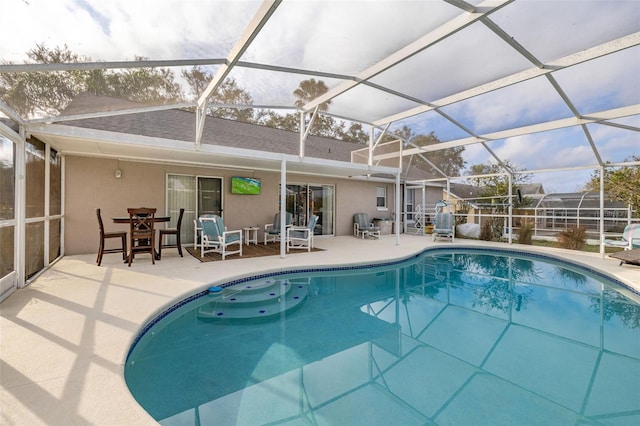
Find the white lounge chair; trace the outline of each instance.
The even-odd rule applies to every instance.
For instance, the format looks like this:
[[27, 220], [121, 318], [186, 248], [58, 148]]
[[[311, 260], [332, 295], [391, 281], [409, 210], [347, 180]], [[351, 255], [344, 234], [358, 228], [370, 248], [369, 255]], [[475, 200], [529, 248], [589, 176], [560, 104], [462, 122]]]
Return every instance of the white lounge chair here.
[[[603, 248], [602, 252], [604, 253], [604, 247], [615, 247], [622, 248], [625, 250], [631, 250], [635, 248], [640, 248], [640, 224], [630, 224], [624, 227], [623, 234], [611, 234], [603, 235], [602, 244]], [[615, 239], [609, 239], [605, 237], [609, 236], [610, 237], [615, 235], [619, 237]]]

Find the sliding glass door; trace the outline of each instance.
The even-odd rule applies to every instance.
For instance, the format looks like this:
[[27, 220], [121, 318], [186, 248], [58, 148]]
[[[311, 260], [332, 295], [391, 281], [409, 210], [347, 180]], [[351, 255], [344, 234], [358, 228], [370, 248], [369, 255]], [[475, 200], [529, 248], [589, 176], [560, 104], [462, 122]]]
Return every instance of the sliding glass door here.
[[330, 185], [298, 184], [288, 184], [286, 194], [286, 207], [287, 211], [293, 214], [293, 224], [297, 226], [306, 226], [310, 215], [317, 215], [318, 219], [314, 233], [316, 235], [334, 235], [334, 186]]
[[[168, 174], [167, 179], [167, 213], [173, 218], [168, 227], [175, 227], [179, 213], [180, 208], [185, 208], [181, 229], [181, 242], [184, 244], [192, 244], [194, 241], [194, 219], [204, 214], [211, 214], [222, 215], [222, 178], [201, 176]], [[175, 236], [166, 236], [174, 241], [169, 240], [168, 243], [175, 243]]]

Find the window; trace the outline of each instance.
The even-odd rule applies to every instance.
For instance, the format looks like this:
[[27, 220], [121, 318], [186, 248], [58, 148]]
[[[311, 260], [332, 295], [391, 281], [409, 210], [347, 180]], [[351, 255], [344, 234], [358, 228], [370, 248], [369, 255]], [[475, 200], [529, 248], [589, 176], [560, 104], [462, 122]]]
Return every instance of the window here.
[[378, 210], [386, 210], [387, 206], [387, 204], [386, 187], [382, 186], [378, 186], [380, 187], [376, 187], [376, 205]]
[[405, 209], [407, 214], [406, 216], [406, 220], [409, 221], [413, 221], [414, 219], [414, 214], [413, 216], [414, 208], [414, 190], [409, 188], [406, 192], [406, 199], [405, 203], [406, 207]]

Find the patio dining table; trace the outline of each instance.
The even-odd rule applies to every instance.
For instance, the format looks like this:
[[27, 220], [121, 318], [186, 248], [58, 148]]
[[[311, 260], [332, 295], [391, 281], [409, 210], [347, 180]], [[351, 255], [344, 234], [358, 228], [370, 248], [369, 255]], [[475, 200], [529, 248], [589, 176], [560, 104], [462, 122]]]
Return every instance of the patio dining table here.
[[[123, 216], [121, 217], [112, 217], [112, 221], [116, 224], [127, 224], [131, 221], [129, 216]], [[154, 224], [157, 223], [168, 222], [171, 220], [171, 216], [154, 216]], [[154, 248], [154, 256], [156, 260], [160, 260], [160, 258], [157, 251], [155, 247]]]
[[[130, 220], [129, 216], [124, 216], [122, 217], [112, 217], [113, 222], [117, 224], [128, 224]], [[171, 216], [155, 216], [154, 219], [154, 223], [166, 222], [170, 222]]]

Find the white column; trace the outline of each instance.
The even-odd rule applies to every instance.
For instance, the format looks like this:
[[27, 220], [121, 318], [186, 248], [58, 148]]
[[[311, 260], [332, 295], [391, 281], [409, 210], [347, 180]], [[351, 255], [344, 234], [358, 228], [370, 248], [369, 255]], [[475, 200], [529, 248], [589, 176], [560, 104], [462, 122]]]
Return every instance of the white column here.
[[395, 207], [395, 223], [396, 245], [400, 245], [400, 174], [402, 169], [399, 169], [396, 174], [396, 181], [395, 186], [396, 184]]
[[26, 141], [24, 127], [20, 125], [20, 137], [15, 146], [16, 151], [15, 156], [15, 229], [14, 241], [15, 245], [14, 250], [14, 266], [17, 273], [17, 284], [18, 288], [25, 287], [26, 283], [25, 270], [25, 250], [26, 244], [25, 240], [26, 228], [25, 224], [26, 210]]
[[510, 172], [508, 175], [508, 198], [509, 202], [508, 207], [508, 243], [512, 245], [513, 227], [513, 206], [512, 175]]
[[604, 184], [605, 180], [604, 179], [605, 167], [601, 165], [600, 170], [600, 229], [600, 254], [604, 259], [605, 251], [604, 245], [602, 242], [604, 239], [605, 226], [604, 219]]
[[286, 257], [286, 192], [286, 160], [284, 157], [281, 161], [281, 172], [280, 195], [280, 228], [281, 232], [280, 245], [280, 255], [282, 259]]

